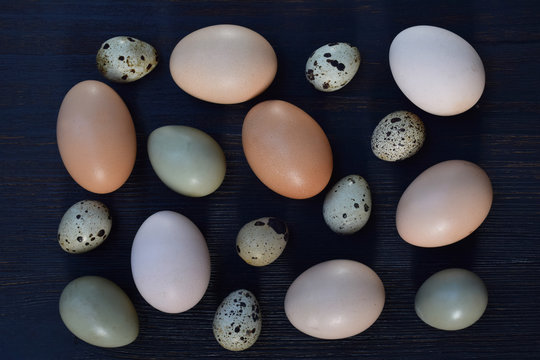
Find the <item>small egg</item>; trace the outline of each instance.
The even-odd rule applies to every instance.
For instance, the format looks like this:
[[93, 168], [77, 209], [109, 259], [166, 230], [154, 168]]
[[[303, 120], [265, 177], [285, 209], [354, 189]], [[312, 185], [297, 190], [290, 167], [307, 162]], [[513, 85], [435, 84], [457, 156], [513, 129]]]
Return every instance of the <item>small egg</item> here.
[[287, 243], [289, 234], [287, 224], [283, 221], [273, 217], [264, 217], [250, 222], [244, 225], [240, 230], [236, 239], [236, 246], [237, 252], [242, 259], [247, 263], [254, 266], [265, 266], [276, 260], [282, 253]]
[[475, 105], [482, 95], [485, 85], [485, 72], [483, 64], [477, 52], [468, 42], [456, 34], [443, 28], [425, 25], [420, 25], [407, 28], [402, 31], [393, 39], [389, 51], [389, 64], [394, 79], [399, 88], [410, 101], [423, 110], [434, 115], [445, 116], [457, 115], [466, 111]]
[[250, 291], [242, 289], [233, 292], [226, 297], [219, 306], [215, 314], [213, 322], [213, 332], [218, 343], [226, 349], [232, 351], [240, 351], [245, 350], [252, 346], [256, 341], [260, 334], [262, 326], [262, 317], [260, 308], [256, 298]]
[[397, 111], [388, 115], [381, 120], [374, 130], [371, 139], [371, 147], [373, 152], [379, 159], [392, 162], [406, 159], [416, 154], [423, 145], [425, 138], [425, 129], [423, 123], [417, 115], [407, 111]]
[[307, 61], [305, 69], [305, 74], [308, 81], [318, 90], [325, 92], [332, 92], [341, 89], [350, 82], [355, 75], [359, 67], [361, 61], [361, 57], [357, 48], [347, 43], [341, 42], [334, 42], [323, 46], [314, 51]]
[[368, 329], [379, 317], [383, 309], [385, 301], [385, 291], [382, 281], [374, 271], [367, 266], [356, 261], [339, 259], [323, 262], [311, 267], [296, 278], [287, 291], [284, 303], [285, 313], [292, 325], [305, 334], [322, 339], [342, 339], [356, 335]]
[[372, 204], [370, 189], [366, 180], [362, 177], [358, 175], [351, 175], [343, 178], [334, 185], [327, 194], [324, 200], [323, 207], [323, 216], [326, 223], [334, 232], [342, 234], [352, 234], [360, 230], [366, 224], [370, 217]]
[[62, 291], [59, 302], [59, 310], [62, 321], [71, 332], [80, 339], [90, 344], [101, 347], [109, 348], [125, 346], [131, 343], [137, 338], [139, 331], [139, 323], [137, 314], [132, 302], [123, 290], [110, 280], [96, 276], [84, 276], [71, 281]]
[[98, 68], [104, 77], [115, 82], [133, 82], [145, 76], [149, 73], [157, 66], [159, 58], [156, 50], [150, 44], [132, 37], [126, 36], [118, 36], [107, 40], [101, 45], [96, 58]]
[[192, 127], [176, 125], [170, 125], [158, 128], [151, 133], [148, 139], [148, 154], [152, 167], [160, 179], [171, 189], [186, 196], [199, 197], [208, 195], [215, 191], [220, 186], [224, 179], [226, 171], [226, 161], [224, 153], [219, 144], [210, 136], [204, 132]]
[[486, 172], [476, 164], [462, 160], [449, 160], [434, 165], [423, 172], [409, 185], [400, 198], [396, 211], [396, 225], [399, 235], [408, 243], [422, 247], [437, 247], [452, 244], [468, 236], [480, 226], [489, 213], [493, 197], [492, 185]]
[[420, 319], [432, 327], [443, 330], [460, 330], [470, 326], [479, 320], [485, 311], [488, 301], [488, 292], [482, 280], [475, 274], [470, 271], [463, 269], [452, 268], [437, 272], [426, 280], [419, 289], [415, 298], [415, 310]]
[[85, 253], [97, 247], [109, 236], [112, 224], [112, 220], [109, 210], [106, 205], [98, 201], [92, 200], [83, 200], [73, 205], [66, 211], [61, 220], [58, 230], [57, 240], [62, 249], [69, 253]]

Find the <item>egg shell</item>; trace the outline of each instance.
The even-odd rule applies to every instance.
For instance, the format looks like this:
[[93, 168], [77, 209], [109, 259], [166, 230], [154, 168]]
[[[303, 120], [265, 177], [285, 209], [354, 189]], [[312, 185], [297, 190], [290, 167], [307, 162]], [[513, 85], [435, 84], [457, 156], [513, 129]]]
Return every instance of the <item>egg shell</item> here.
[[329, 182], [333, 166], [332, 151], [326, 134], [315, 120], [301, 109], [290, 103], [279, 100], [269, 100], [255, 105], [248, 113], [245, 118], [242, 129], [242, 142], [244, 153], [249, 165], [257, 177], [270, 189], [283, 196], [295, 199], [303, 199], [313, 197], [322, 191]]
[[159, 310], [168, 313], [179, 313], [189, 310], [199, 302], [205, 293], [210, 279], [210, 258], [206, 242], [198, 227], [186, 217], [175, 212], [169, 211], [160, 211], [147, 218], [138, 230], [132, 245], [131, 256], [131, 266], [133, 278], [136, 286], [141, 295], [150, 305]]
[[69, 253], [84, 253], [92, 250], [103, 243], [104, 240], [109, 236], [112, 224], [112, 219], [109, 210], [106, 205], [101, 202], [93, 200], [84, 200], [78, 202], [70, 207], [63, 216], [59, 225], [57, 239], [62, 249]]
[[420, 319], [429, 325], [438, 329], [451, 331], [464, 329], [472, 325], [480, 319], [485, 312], [488, 302], [488, 292], [481, 278], [470, 271], [463, 269], [459, 269], [453, 268], [440, 271], [428, 278], [419, 289], [415, 298], [415, 310]]
[[305, 74], [308, 81], [318, 90], [325, 92], [331, 92], [339, 90], [349, 83], [353, 78], [358, 70], [361, 60], [360, 53], [357, 48], [347, 43], [341, 42], [335, 42], [324, 45], [313, 52], [307, 61], [305, 69]]
[[282, 253], [287, 243], [289, 235], [287, 224], [283, 221], [274, 217], [264, 217], [252, 221], [244, 225], [240, 230], [236, 239], [236, 247], [238, 255], [247, 263], [254, 266], [265, 266], [275, 261]]
[[62, 160], [71, 177], [81, 186], [89, 191], [100, 194], [113, 192], [123, 185], [130, 175], [134, 165], [136, 156], [136, 137], [134, 125], [128, 109], [123, 101], [115, 91], [107, 85], [99, 81], [87, 80], [77, 84], [65, 95], [59, 111], [57, 123], [57, 142]]
[[439, 27], [423, 25], [408, 28], [400, 32], [392, 41], [389, 52], [389, 61], [392, 74], [397, 85], [409, 100], [423, 110], [434, 115], [447, 116], [455, 115], [465, 112], [476, 104], [482, 95], [485, 84], [485, 71], [479, 55], [469, 43], [455, 33]]
[[437, 164], [422, 172], [407, 188], [400, 198], [396, 212], [396, 225], [400, 236], [409, 243], [421, 247], [438, 247], [454, 243], [466, 237], [478, 228], [487, 216], [491, 207], [493, 194], [491, 183], [488, 176], [484, 170], [475, 164], [464, 160], [449, 160]]
[[350, 260], [330, 260], [313, 266], [296, 278], [287, 291], [284, 304], [286, 315], [293, 326], [305, 334], [322, 339], [340, 339], [354, 336], [368, 329], [377, 319], [383, 310], [385, 299], [385, 293], [383, 283], [375, 272], [364, 264]]
[[118, 36], [107, 40], [101, 46], [97, 53], [96, 60], [98, 69], [106, 79], [116, 82], [126, 83], [135, 81], [147, 75], [157, 66], [159, 58], [157, 52], [150, 44], [135, 38], [127, 36]]
[[323, 205], [323, 217], [326, 223], [334, 232], [342, 234], [352, 234], [360, 230], [366, 224], [370, 217], [372, 204], [370, 188], [366, 180], [362, 177], [358, 175], [350, 175], [341, 179], [330, 189], [325, 197]]
[[374, 130], [371, 139], [371, 148], [373, 152], [379, 159], [392, 162], [403, 160], [416, 154], [424, 144], [425, 138], [425, 128], [423, 123], [417, 115], [407, 111], [397, 111], [389, 114], [381, 120]]
[[221, 24], [203, 28], [193, 32], [181, 39], [173, 50], [170, 59], [170, 69], [173, 80], [182, 90], [195, 97], [210, 102], [222, 104], [231, 104], [240, 103], [253, 98], [261, 93], [272, 83], [277, 71], [277, 57], [270, 43], [257, 32], [242, 26], [226, 24]]
[[260, 334], [262, 327], [262, 317], [260, 308], [256, 298], [249, 290], [241, 289], [230, 293], [222, 302], [219, 306], [215, 314], [213, 322], [213, 330], [214, 336], [220, 345], [228, 350], [235, 351], [240, 351], [245, 350], [253, 345], [257, 340]]
[[71, 281], [62, 291], [59, 302], [59, 310], [62, 321], [71, 332], [80, 339], [92, 345], [108, 348], [125, 346], [131, 343], [137, 338], [139, 331], [138, 317], [132, 302], [122, 289], [110, 280], [96, 276], [84, 276]]
[[226, 171], [226, 161], [223, 151], [217, 142], [205, 132], [188, 126], [171, 125], [158, 128], [151, 133], [148, 139], [148, 153], [151, 164], [158, 177], [171, 189], [183, 195], [194, 197], [201, 197], [211, 194], [220, 186], [224, 179]]

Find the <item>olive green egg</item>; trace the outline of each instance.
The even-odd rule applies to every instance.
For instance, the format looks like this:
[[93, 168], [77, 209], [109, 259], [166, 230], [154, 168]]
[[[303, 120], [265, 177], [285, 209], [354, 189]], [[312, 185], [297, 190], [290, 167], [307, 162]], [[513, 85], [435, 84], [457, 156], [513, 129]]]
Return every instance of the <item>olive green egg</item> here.
[[226, 162], [224, 153], [220, 146], [211, 136], [200, 130], [192, 127], [177, 125], [169, 125], [153, 130], [148, 139], [148, 154], [152, 167], [157, 175], [166, 186], [180, 194], [192, 197], [201, 197], [211, 194], [220, 186], [224, 179], [226, 170]]
[[139, 330], [138, 316], [131, 301], [122, 289], [110, 280], [96, 276], [84, 276], [71, 281], [64, 289], [60, 297], [59, 308], [61, 319], [69, 330], [80, 339], [90, 344], [101, 347], [110, 348], [128, 345], [137, 338]]
[[488, 293], [486, 287], [480, 277], [468, 270], [455, 268], [451, 268], [437, 272], [427, 279], [421, 286], [417, 292], [415, 299], [415, 310], [420, 319], [432, 327], [443, 330], [460, 330], [469, 327], [480, 319], [486, 309], [488, 301]]

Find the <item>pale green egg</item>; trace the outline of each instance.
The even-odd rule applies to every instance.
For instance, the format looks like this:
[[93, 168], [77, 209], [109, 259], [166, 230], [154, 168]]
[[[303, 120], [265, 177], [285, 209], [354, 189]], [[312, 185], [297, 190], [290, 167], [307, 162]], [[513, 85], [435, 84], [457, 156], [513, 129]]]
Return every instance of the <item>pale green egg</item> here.
[[108, 348], [126, 346], [137, 338], [139, 330], [138, 316], [131, 301], [122, 289], [110, 280], [96, 276], [84, 276], [71, 281], [64, 289], [61, 295], [59, 305], [60, 316], [68, 329], [81, 340], [96, 346]]
[[189, 126], [171, 125], [158, 128], [151, 133], [148, 140], [148, 152], [151, 164], [158, 177], [171, 189], [183, 195], [194, 197], [200, 197], [208, 195], [216, 191], [224, 180], [226, 169], [226, 161], [223, 151], [217, 142], [205, 132]]
[[420, 319], [430, 326], [443, 330], [460, 330], [470, 326], [480, 319], [486, 309], [488, 301], [488, 292], [482, 280], [476, 274], [464, 269], [452, 268], [437, 272], [425, 281], [419, 289], [416, 295], [415, 302], [415, 310]]

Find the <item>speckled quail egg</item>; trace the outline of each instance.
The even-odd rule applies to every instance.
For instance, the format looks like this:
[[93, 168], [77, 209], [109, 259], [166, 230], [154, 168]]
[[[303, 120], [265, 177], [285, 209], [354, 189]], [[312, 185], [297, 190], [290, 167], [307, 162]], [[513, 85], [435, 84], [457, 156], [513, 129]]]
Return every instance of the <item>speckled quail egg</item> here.
[[287, 243], [289, 234], [287, 224], [283, 221], [273, 217], [266, 217], [254, 220], [244, 225], [240, 230], [237, 236], [236, 243], [237, 254], [247, 263], [254, 266], [264, 266], [269, 264], [276, 260], [282, 253]]
[[407, 111], [397, 111], [388, 115], [381, 120], [374, 130], [371, 140], [371, 147], [373, 152], [379, 159], [392, 162], [406, 159], [417, 153], [423, 145], [425, 138], [425, 131], [424, 124], [417, 115]]
[[84, 200], [78, 202], [70, 207], [63, 216], [59, 225], [57, 239], [62, 249], [69, 253], [85, 253], [99, 246], [109, 235], [112, 224], [112, 219], [109, 210], [106, 205], [101, 202], [93, 200]]
[[318, 90], [325, 92], [332, 92], [341, 89], [350, 82], [355, 75], [359, 67], [361, 60], [360, 52], [357, 48], [347, 43], [341, 42], [334, 42], [323, 46], [314, 51], [307, 61], [305, 71], [307, 80]]
[[104, 77], [115, 82], [133, 82], [143, 77], [149, 73], [157, 66], [159, 58], [156, 50], [150, 44], [132, 37], [126, 36], [119, 36], [107, 40], [101, 45], [96, 58], [98, 68]]
[[334, 232], [342, 234], [352, 234], [360, 230], [366, 224], [370, 217], [372, 204], [370, 189], [366, 180], [362, 177], [358, 175], [350, 175], [343, 178], [336, 183], [327, 194], [324, 200], [323, 207], [323, 216], [326, 223]]
[[222, 301], [217, 310], [213, 322], [213, 332], [216, 339], [221, 346], [228, 350], [235, 351], [242, 351], [252, 346], [256, 341], [260, 334], [262, 326], [262, 321], [260, 308], [256, 298], [249, 290], [241, 289], [231, 293]]

